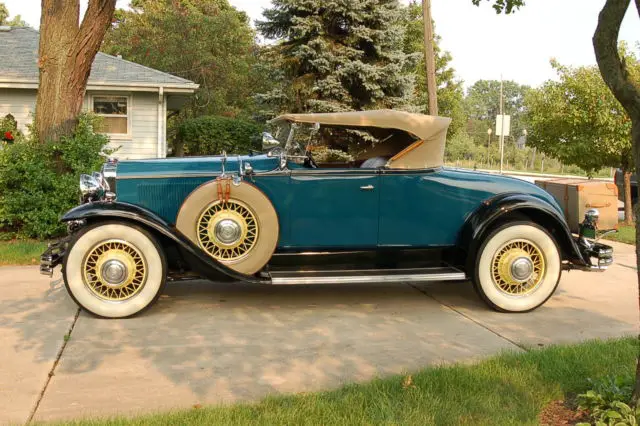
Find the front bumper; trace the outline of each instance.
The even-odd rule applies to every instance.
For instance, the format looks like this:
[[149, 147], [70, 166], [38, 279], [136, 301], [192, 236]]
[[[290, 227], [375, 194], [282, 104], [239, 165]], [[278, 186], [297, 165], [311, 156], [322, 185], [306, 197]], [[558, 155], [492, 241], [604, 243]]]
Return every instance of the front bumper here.
[[40, 257], [40, 273], [52, 277], [54, 268], [63, 262], [67, 249], [70, 237], [66, 237], [54, 243], [50, 243], [47, 249]]

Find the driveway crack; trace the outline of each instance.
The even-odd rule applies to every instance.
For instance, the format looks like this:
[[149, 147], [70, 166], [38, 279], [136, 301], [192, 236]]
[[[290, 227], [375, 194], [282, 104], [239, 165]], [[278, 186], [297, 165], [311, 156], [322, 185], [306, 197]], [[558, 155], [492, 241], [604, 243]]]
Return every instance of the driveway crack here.
[[445, 307], [467, 319], [490, 332], [495, 335], [522, 350], [529, 353], [529, 348], [501, 334], [497, 331], [482, 323], [466, 314], [462, 311], [449, 304], [443, 302], [439, 300], [427, 291], [412, 284], [407, 284], [411, 287]]
[[80, 313], [80, 309], [78, 308], [75, 314], [72, 322], [66, 334], [63, 338], [63, 343], [49, 372], [46, 380], [44, 385], [32, 410], [25, 424], [28, 425], [32, 422], [35, 415], [42, 401], [53, 376], [55, 375], [55, 370], [58, 364], [69, 341], [74, 328], [77, 321]]

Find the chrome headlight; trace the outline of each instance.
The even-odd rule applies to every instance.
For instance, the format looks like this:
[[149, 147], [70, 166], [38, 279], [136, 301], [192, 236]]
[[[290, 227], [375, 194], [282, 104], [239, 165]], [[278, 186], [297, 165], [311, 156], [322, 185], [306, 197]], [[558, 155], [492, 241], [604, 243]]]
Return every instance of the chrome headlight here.
[[103, 188], [100, 180], [96, 176], [96, 172], [92, 175], [82, 174], [80, 177], [80, 189], [82, 197], [82, 203], [86, 202], [99, 200], [104, 193], [104, 188]]

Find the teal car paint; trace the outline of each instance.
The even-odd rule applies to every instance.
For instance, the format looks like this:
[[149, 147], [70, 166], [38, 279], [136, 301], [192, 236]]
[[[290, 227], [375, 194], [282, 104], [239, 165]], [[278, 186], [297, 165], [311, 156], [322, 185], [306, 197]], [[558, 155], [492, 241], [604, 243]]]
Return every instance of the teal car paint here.
[[[479, 173], [442, 167], [429, 170], [397, 171], [353, 169], [307, 169], [290, 162], [287, 170], [278, 170], [278, 159], [262, 155], [250, 156], [229, 156], [224, 165], [226, 172], [238, 171], [241, 163], [250, 163], [255, 172], [250, 181], [271, 199], [279, 218], [280, 230], [278, 248], [283, 250], [342, 249], [363, 249], [381, 247], [415, 247], [452, 246], [456, 244], [459, 230], [468, 218], [483, 201], [504, 193], [523, 193], [533, 195], [562, 213], [555, 200], [547, 192], [523, 180], [487, 173]], [[217, 177], [222, 171], [222, 156], [163, 160], [124, 161], [117, 164], [117, 182], [118, 200], [140, 206], [156, 214], [170, 224], [175, 224], [177, 213], [184, 199], [199, 186]]]

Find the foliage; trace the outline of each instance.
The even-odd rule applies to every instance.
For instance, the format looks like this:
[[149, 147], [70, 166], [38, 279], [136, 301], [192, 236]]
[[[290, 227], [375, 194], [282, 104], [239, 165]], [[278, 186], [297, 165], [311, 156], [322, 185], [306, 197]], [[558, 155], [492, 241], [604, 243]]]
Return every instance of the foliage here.
[[13, 19], [9, 20], [9, 12], [7, 8], [4, 3], [0, 2], [0, 26], [21, 27], [26, 27], [29, 25], [24, 21], [22, 20], [20, 15], [16, 15]]
[[477, 160], [482, 157], [481, 148], [475, 145], [473, 140], [466, 132], [462, 131], [453, 135], [453, 136], [448, 139], [445, 149], [445, 161], [455, 161], [463, 159], [470, 160]]
[[[500, 114], [500, 80], [479, 80], [472, 85], [467, 91], [465, 99], [465, 109], [469, 119], [476, 126], [483, 132], [483, 138], [485, 137], [487, 128], [495, 130], [496, 117]], [[530, 89], [527, 85], [521, 85], [516, 82], [507, 80], [503, 82], [504, 110], [504, 114], [511, 116], [511, 134], [515, 137], [519, 137], [525, 128], [523, 117], [525, 110], [524, 98]]]
[[[307, 0], [274, 0], [273, 7], [264, 11], [265, 20], [257, 22], [258, 29], [265, 37], [278, 40], [278, 44], [273, 48], [281, 57], [279, 61], [288, 90], [279, 94], [287, 96], [288, 111], [295, 112], [330, 112], [384, 108], [405, 108], [411, 105], [414, 91], [414, 70], [417, 55], [403, 53], [403, 46], [405, 29], [403, 16], [404, 10], [396, 0], [329, 0], [321, 2], [311, 2]], [[263, 96], [263, 100], [269, 100], [268, 96]]]
[[242, 115], [248, 109], [255, 89], [261, 76], [253, 71], [256, 60], [255, 32], [250, 27], [247, 15], [231, 6], [227, 0], [133, 0], [130, 9], [116, 11], [113, 27], [107, 34], [102, 49], [106, 54], [121, 55], [125, 59], [188, 79], [200, 84], [200, 88], [181, 114], [187, 118], [207, 114], [234, 116]]
[[[558, 73], [559, 81], [548, 81], [541, 88], [531, 91], [525, 100], [528, 108], [527, 118], [529, 133], [529, 143], [542, 151], [567, 163], [576, 164], [590, 174], [603, 167], [618, 167], [630, 171], [633, 165], [631, 135], [631, 121], [625, 111], [606, 86], [596, 66], [574, 68], [560, 65], [556, 60], [551, 62]], [[627, 61], [635, 79], [640, 82], [640, 66], [637, 59], [630, 53], [626, 52]]]
[[[509, 14], [516, 10], [525, 5], [525, 0], [486, 0], [493, 3], [492, 7], [495, 9], [496, 13], [500, 13], [505, 12], [503, 13]], [[477, 6], [483, 1], [481, 0], [472, 0], [472, 3]]]
[[354, 161], [354, 156], [348, 153], [338, 149], [332, 149], [325, 146], [320, 146], [313, 150], [313, 159], [318, 163], [329, 163], [333, 162], [344, 163]]
[[619, 425], [623, 426], [625, 425], [636, 426], [640, 420], [640, 407], [632, 408], [627, 404], [631, 399], [633, 388], [633, 382], [631, 377], [623, 376], [610, 376], [601, 381], [588, 380], [593, 387], [586, 392], [578, 395], [579, 408], [588, 411], [591, 418], [597, 426]]
[[[452, 118], [452, 123], [449, 130], [450, 134], [454, 135], [463, 128], [466, 122], [466, 115], [464, 109], [464, 92], [461, 81], [456, 78], [455, 71], [451, 65], [452, 57], [450, 52], [441, 50], [439, 45], [441, 38], [435, 34], [434, 41], [438, 105], [439, 115]], [[420, 58], [415, 71], [416, 75], [415, 100], [420, 112], [427, 113], [428, 109], [428, 99], [424, 53], [424, 23], [421, 3], [416, 0], [412, 0], [408, 6], [405, 17], [406, 33], [405, 32], [404, 51], [408, 54], [414, 54]]]
[[64, 137], [57, 143], [40, 144], [33, 138], [7, 146], [0, 152], [0, 229], [21, 236], [43, 238], [54, 236], [64, 230], [64, 226], [59, 223], [59, 215], [78, 203], [78, 176], [82, 173], [89, 173], [99, 169], [103, 160], [100, 153], [109, 141], [105, 136], [94, 133], [95, 118], [82, 115], [72, 136]]
[[260, 125], [244, 120], [218, 116], [204, 116], [187, 120], [178, 127], [178, 138], [183, 141], [189, 155], [206, 155], [219, 154], [225, 151], [229, 154], [243, 154], [252, 149], [260, 151], [261, 145], [260, 136], [263, 129]]
[[0, 119], [0, 147], [4, 143], [14, 143], [22, 139], [23, 135], [18, 129], [17, 122], [12, 114], [8, 114]]

